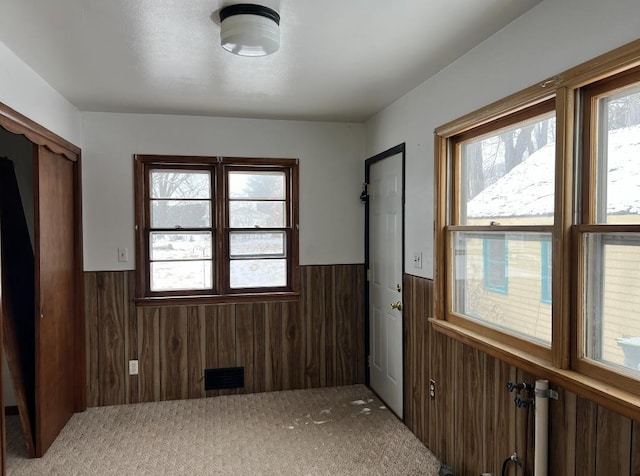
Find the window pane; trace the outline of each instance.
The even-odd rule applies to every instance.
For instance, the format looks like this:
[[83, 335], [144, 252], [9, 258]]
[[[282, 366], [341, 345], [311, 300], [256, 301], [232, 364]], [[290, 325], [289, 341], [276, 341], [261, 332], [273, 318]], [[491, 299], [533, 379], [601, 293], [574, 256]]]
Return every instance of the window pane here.
[[151, 189], [151, 198], [180, 199], [209, 199], [211, 196], [211, 175], [209, 171], [193, 170], [183, 170], [177, 171], [166, 169], [157, 169], [151, 171], [150, 175]]
[[152, 261], [165, 260], [182, 260], [212, 258], [212, 236], [210, 232], [174, 233], [160, 233], [152, 232], [150, 235], [150, 258]]
[[211, 202], [207, 200], [206, 201], [196, 200], [183, 201], [175, 200], [151, 200], [151, 228], [177, 228], [175, 227], [190, 228], [211, 227]]
[[640, 86], [636, 85], [621, 92], [600, 99], [598, 112], [597, 177], [597, 219], [599, 223], [640, 223], [640, 152]]
[[552, 282], [552, 249], [550, 241], [543, 241], [541, 244], [541, 274], [542, 278], [541, 301], [544, 303], [552, 303], [552, 292], [551, 288]]
[[554, 209], [555, 131], [555, 113], [550, 113], [487, 135], [460, 143], [461, 184], [460, 189], [460, 224], [475, 225], [489, 225], [493, 220], [503, 225], [512, 224], [552, 224]]
[[228, 176], [229, 198], [233, 199], [238, 198], [265, 199], [285, 199], [285, 174], [281, 172], [259, 172], [237, 171], [230, 171]]
[[[540, 301], [543, 282], [541, 271], [541, 243], [551, 241], [550, 233], [452, 232], [452, 241], [454, 264], [452, 271], [452, 311], [456, 313], [512, 334], [525, 337], [546, 345], [551, 344], [551, 305]], [[493, 288], [487, 284], [494, 284]]]
[[254, 201], [231, 201], [229, 204], [229, 220], [231, 228], [269, 228], [286, 227], [286, 215], [285, 202], [277, 201], [274, 202], [270, 201], [264, 202]]
[[490, 237], [483, 240], [483, 263], [484, 283], [485, 289], [503, 293], [508, 293], [507, 268], [508, 270], [507, 243], [504, 239], [503, 235], [496, 237]]
[[232, 232], [230, 235], [230, 252], [231, 258], [251, 256], [269, 257], [285, 257], [285, 233], [254, 233]]
[[197, 290], [211, 289], [213, 280], [212, 275], [212, 260], [199, 260], [197, 261], [172, 261], [168, 262], [164, 261], [150, 263], [151, 276], [151, 291]]
[[285, 259], [263, 259], [261, 260], [232, 260], [230, 263], [230, 285], [232, 289], [245, 288], [268, 287], [285, 287], [287, 284], [287, 268]]
[[640, 319], [638, 312], [640, 305], [640, 234], [622, 233], [611, 234], [597, 233], [588, 233], [584, 235], [585, 256], [585, 286], [584, 307], [586, 311], [585, 340], [585, 357], [605, 363], [632, 373], [636, 377], [640, 377]]

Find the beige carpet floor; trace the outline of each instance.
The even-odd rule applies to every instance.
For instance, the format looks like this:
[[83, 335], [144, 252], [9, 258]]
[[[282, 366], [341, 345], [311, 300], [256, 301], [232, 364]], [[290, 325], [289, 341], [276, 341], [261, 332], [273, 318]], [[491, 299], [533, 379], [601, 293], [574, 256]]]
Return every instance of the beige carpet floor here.
[[17, 417], [9, 417], [7, 423], [7, 474], [15, 475], [325, 475], [437, 475], [440, 465], [433, 455], [364, 385], [267, 393], [93, 408], [74, 416], [42, 459], [27, 459]]

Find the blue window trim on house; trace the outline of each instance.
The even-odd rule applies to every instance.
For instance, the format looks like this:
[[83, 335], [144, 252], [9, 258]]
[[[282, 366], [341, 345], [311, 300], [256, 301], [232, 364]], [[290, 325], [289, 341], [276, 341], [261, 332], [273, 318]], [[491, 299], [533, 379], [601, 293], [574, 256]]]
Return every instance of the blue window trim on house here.
[[[489, 243], [490, 239], [483, 239], [483, 285], [486, 290], [504, 294], [508, 294], [508, 251], [507, 242], [504, 238], [500, 241], [504, 244], [504, 255], [499, 257], [494, 256], [490, 256], [489, 248]], [[491, 282], [490, 275], [491, 277], [490, 268], [500, 266], [504, 268], [503, 273], [504, 279], [502, 283]]]
[[541, 302], [549, 304], [552, 302], [551, 283], [551, 243], [548, 241], [542, 241], [541, 244]]

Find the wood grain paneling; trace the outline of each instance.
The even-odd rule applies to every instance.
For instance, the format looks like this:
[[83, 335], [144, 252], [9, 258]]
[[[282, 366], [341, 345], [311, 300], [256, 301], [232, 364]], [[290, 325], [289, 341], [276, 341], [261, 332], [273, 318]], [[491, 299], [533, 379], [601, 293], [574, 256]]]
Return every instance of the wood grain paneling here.
[[[503, 461], [515, 452], [525, 463], [527, 469], [524, 473], [511, 464], [507, 473], [511, 476], [532, 473], [534, 454], [534, 409], [515, 408], [512, 394], [506, 390], [506, 381], [534, 383], [537, 377], [434, 331], [426, 321], [433, 313], [433, 281], [408, 275], [404, 279], [405, 293], [405, 424], [445, 463], [452, 467], [457, 475], [471, 476], [486, 472], [500, 475]], [[640, 476], [640, 424], [552, 384], [559, 393], [559, 400], [550, 400], [549, 455], [549, 474], [561, 476], [596, 476], [625, 475]], [[428, 391], [429, 378], [436, 382], [436, 398], [430, 398]]]
[[203, 369], [205, 368], [206, 349], [205, 334], [205, 323], [204, 306], [193, 306], [188, 309], [187, 328], [187, 339], [188, 359], [187, 363], [188, 369], [188, 398], [201, 398], [206, 396], [203, 384]]
[[[218, 368], [234, 367], [237, 365], [236, 356], [236, 310], [234, 305], [223, 305], [217, 307], [218, 311], [217, 328], [218, 340], [216, 341], [218, 358]], [[237, 390], [232, 389], [219, 390], [220, 395], [236, 394]]]
[[87, 360], [86, 370], [87, 400], [87, 406], [92, 407], [100, 405], [100, 375], [98, 352], [99, 348], [100, 336], [98, 328], [98, 300], [97, 273], [85, 273], [84, 276], [85, 283], [84, 287], [86, 296], [93, 296], [93, 299], [85, 299], [85, 338], [86, 348], [85, 352]]
[[596, 455], [596, 475], [609, 474], [616, 474], [623, 475], [630, 474], [631, 434], [632, 429], [631, 420], [599, 405], [597, 418]]
[[267, 303], [265, 313], [265, 328], [264, 353], [265, 357], [264, 361], [265, 369], [265, 391], [275, 391], [283, 389], [282, 368], [282, 358], [283, 320], [283, 303]]
[[[160, 359], [159, 355], [160, 349], [159, 331], [160, 309], [156, 308], [142, 308], [138, 312], [139, 371], [138, 381], [139, 383], [139, 396], [141, 402], [159, 401], [161, 399], [160, 394]], [[112, 404], [109, 402], [102, 402], [103, 405]]]
[[100, 342], [105, 344], [98, 347], [99, 351], [98, 359], [99, 375], [104, 376], [100, 380], [100, 403], [108, 402], [118, 404], [125, 404], [125, 386], [124, 357], [125, 353], [124, 310], [128, 303], [124, 302], [126, 285], [121, 272], [104, 272], [97, 277], [98, 302], [101, 304], [99, 317], [97, 323]]
[[[161, 307], [135, 307], [133, 300], [135, 272], [85, 272], [85, 294], [87, 371], [87, 397], [90, 406], [143, 402], [336, 385], [364, 383], [364, 327], [363, 302], [364, 270], [362, 265], [337, 265], [333, 266], [306, 266], [301, 268], [302, 290], [300, 301]], [[245, 369], [245, 388], [205, 392], [203, 382], [204, 369], [230, 367], [242, 365]], [[128, 360], [139, 360], [139, 376], [128, 376]]]
[[305, 364], [306, 360], [305, 356], [306, 352], [305, 341], [305, 328], [302, 316], [300, 303], [290, 302], [288, 303], [283, 303], [283, 351], [282, 355], [283, 371], [283, 389], [285, 390], [305, 388]]
[[557, 472], [569, 476], [576, 476], [576, 460], [569, 455], [576, 455], [576, 437], [577, 395], [558, 387], [559, 396], [557, 405], [552, 402], [549, 406], [550, 417], [550, 421], [554, 423], [554, 430], [549, 436], [549, 460], [554, 462], [554, 467]]
[[[205, 340], [205, 353], [204, 368], [218, 368], [223, 367], [219, 364], [218, 347], [219, 338], [218, 323], [218, 314], [219, 306], [208, 305], [210, 306], [204, 306], [204, 314], [205, 324], [204, 328]], [[210, 390], [205, 392], [207, 397], [217, 396], [220, 394], [219, 390]]]
[[254, 319], [253, 312], [255, 304], [240, 304], [236, 306], [236, 365], [245, 369], [244, 392], [253, 394], [255, 386], [254, 379], [255, 375], [254, 362]]
[[[129, 360], [138, 360], [138, 317], [133, 298], [135, 294], [135, 276], [133, 271], [129, 271], [124, 278], [126, 282], [126, 288], [127, 293], [125, 299], [127, 306], [125, 309], [125, 339], [126, 343], [125, 347]], [[139, 387], [137, 374], [125, 378], [126, 394], [126, 403], [139, 402]], [[124, 364], [128, 366], [128, 362]]]
[[334, 310], [334, 324], [331, 337], [333, 354], [332, 355], [333, 362], [332, 381], [326, 384], [340, 385], [344, 382], [359, 381], [364, 381], [364, 374], [361, 379], [358, 375], [358, 367], [363, 363], [364, 353], [364, 343], [363, 334], [358, 331], [359, 321], [362, 321], [363, 296], [362, 291], [364, 286], [362, 268], [358, 267], [355, 271], [350, 265], [337, 265], [332, 268], [333, 276], [332, 281]]
[[640, 422], [633, 421], [633, 426], [631, 456], [631, 470], [630, 474], [633, 476], [640, 476]]
[[305, 386], [311, 388], [321, 386], [321, 363], [325, 353], [325, 325], [323, 327], [326, 302], [324, 284], [326, 267], [313, 267], [301, 275], [302, 287], [302, 310], [306, 318], [306, 330], [305, 341], [306, 351]]
[[580, 455], [580, 458], [576, 458], [576, 475], [585, 476], [595, 476], [597, 417], [597, 404], [578, 396], [576, 406], [576, 413], [575, 417], [576, 421], [577, 434], [580, 435], [576, 442], [576, 455]]
[[160, 396], [161, 400], [167, 400], [188, 398], [187, 343], [188, 338], [187, 331], [187, 312], [190, 308], [180, 307], [161, 308], [158, 324], [159, 328], [160, 387], [161, 391]]
[[253, 354], [254, 358], [253, 379], [253, 392], [262, 392], [266, 391], [266, 375], [266, 347], [265, 343], [266, 323], [265, 324], [266, 317], [265, 312], [266, 304], [259, 306], [253, 306]]

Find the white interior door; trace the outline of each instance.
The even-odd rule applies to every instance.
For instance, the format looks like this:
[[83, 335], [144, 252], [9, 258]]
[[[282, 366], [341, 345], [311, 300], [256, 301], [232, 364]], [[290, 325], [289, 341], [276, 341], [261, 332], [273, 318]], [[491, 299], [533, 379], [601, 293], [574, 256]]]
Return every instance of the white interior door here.
[[369, 310], [370, 354], [369, 363], [371, 387], [399, 417], [403, 418], [403, 368], [402, 317], [403, 213], [403, 157], [401, 152], [373, 163], [370, 167], [368, 192], [369, 196]]

